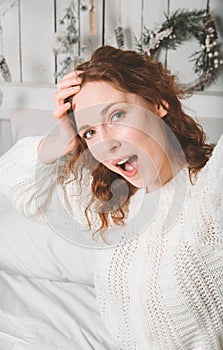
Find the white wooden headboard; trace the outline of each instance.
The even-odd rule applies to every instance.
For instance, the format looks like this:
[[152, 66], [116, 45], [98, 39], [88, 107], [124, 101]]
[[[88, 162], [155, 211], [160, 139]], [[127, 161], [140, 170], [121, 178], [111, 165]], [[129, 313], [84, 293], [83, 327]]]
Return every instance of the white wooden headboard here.
[[12, 134], [12, 140], [13, 144], [18, 140], [24, 137], [29, 136], [33, 136], [44, 135], [51, 131], [55, 128], [57, 124], [55, 119], [53, 116], [53, 110], [31, 109], [16, 108], [11, 110], [10, 115], [11, 126]]

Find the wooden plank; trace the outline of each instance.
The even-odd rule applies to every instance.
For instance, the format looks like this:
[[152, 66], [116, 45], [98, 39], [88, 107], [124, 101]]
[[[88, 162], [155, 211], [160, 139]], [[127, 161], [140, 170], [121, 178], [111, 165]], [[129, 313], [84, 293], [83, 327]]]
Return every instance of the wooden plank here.
[[[143, 13], [142, 27], [143, 31], [145, 26], [147, 29], [155, 31], [155, 30], [159, 30], [163, 21], [165, 20], [165, 16], [164, 13], [168, 13], [168, 0], [162, 0], [156, 1], [148, 0], [144, 0]], [[157, 59], [165, 65], [166, 63], [166, 52], [165, 50], [161, 50], [157, 55]]]
[[[222, 0], [215, 0], [210, 2], [210, 11], [215, 21], [215, 23], [218, 35], [218, 40], [217, 40], [221, 45], [221, 50], [222, 60], [223, 58], [223, 4]], [[217, 74], [217, 78], [215, 82], [210, 85], [209, 87], [205, 87], [205, 90], [212, 92], [223, 92], [223, 65], [221, 65]]]
[[168, 0], [162, 0], [156, 1], [148, 0], [144, 0], [143, 22], [143, 25], [147, 26], [152, 29], [157, 29], [160, 27], [160, 23], [162, 23], [165, 17], [164, 14], [168, 12]]
[[[0, 1], [0, 17], [2, 29], [2, 33], [0, 39], [0, 55], [3, 55], [5, 58], [10, 70], [12, 81], [16, 82], [20, 81], [20, 69], [19, 46], [19, 35], [18, 6], [18, 2], [13, 0], [9, 1]], [[1, 75], [0, 77], [0, 81], [4, 81]]]
[[36, 1], [24, 0], [20, 0], [21, 8], [21, 35], [22, 57], [23, 82], [29, 82], [45, 84], [54, 82], [53, 72], [54, 74], [54, 58], [52, 50], [52, 36], [54, 28], [53, 9], [53, 0], [49, 1], [41, 0]]
[[[125, 41], [125, 48], [128, 49], [137, 49], [137, 45], [135, 38], [139, 38], [141, 34], [142, 14], [142, 0], [140, 1], [134, 1], [130, 4], [131, 3], [127, 0], [120, 0], [120, 4], [121, 14], [119, 21], [122, 26], [123, 22]], [[119, 25], [119, 23], [116, 24]]]
[[90, 26], [90, 12], [91, 6], [87, 4], [90, 2], [85, 1], [82, 3], [88, 7], [87, 11], [81, 11], [80, 14], [80, 53], [81, 59], [85, 60], [89, 58], [93, 51], [98, 47], [102, 45], [102, 36], [103, 30], [102, 26], [103, 6], [103, 1], [101, 0], [94, 0], [94, 5], [93, 16], [95, 16], [95, 21], [96, 27], [95, 25], [96, 32], [95, 34], [91, 33]]
[[[75, 10], [74, 12], [76, 19], [76, 28], [78, 32], [78, 37], [80, 34], [79, 29], [79, 25], [78, 10], [80, 1], [76, 0], [56, 0], [56, 8], [57, 6], [56, 13], [56, 22], [57, 32], [63, 35], [63, 32], [67, 34], [66, 22], [65, 25], [61, 24], [60, 22], [64, 17], [66, 13], [66, 11], [71, 4], [72, 2], [74, 5]], [[59, 53], [57, 56], [57, 72], [62, 72], [62, 68], [64, 65], [64, 60], [66, 59], [67, 55], [66, 53]], [[73, 51], [76, 59], [78, 59], [79, 53], [79, 42], [77, 42], [73, 47]], [[68, 70], [68, 71], [72, 70], [74, 66], [73, 62]], [[61, 77], [60, 75], [58, 79], [62, 78]]]
[[[176, 49], [178, 50], [168, 50], [168, 66], [175, 75], [176, 73], [181, 83], [189, 83], [199, 76], [195, 75], [193, 69], [194, 64], [191, 60], [190, 56], [194, 52], [199, 50], [199, 44], [196, 39], [192, 39], [185, 42]], [[179, 1], [175, 0], [170, 0], [170, 15], [178, 9], [186, 9], [190, 10], [197, 9], [206, 9], [206, 0], [193, 0], [193, 8], [191, 8], [191, 0], [186, 0], [179, 5]]]
[[116, 41], [114, 31], [118, 24], [118, 16], [119, 6], [120, 0], [113, 0], [112, 2], [110, 1], [105, 1], [105, 7], [104, 11], [105, 15], [105, 25], [106, 23], [104, 30], [104, 41], [105, 45], [109, 45], [117, 47], [116, 46]]
[[124, 47], [126, 49], [136, 49], [136, 43], [134, 37], [139, 37], [141, 32], [141, 21], [142, 15], [141, 11], [142, 7], [141, 1], [134, 2], [130, 5], [128, 0], [115, 0], [111, 2], [105, 2], [105, 21], [106, 25], [105, 30], [105, 44], [110, 45], [117, 47], [117, 43], [115, 33], [115, 29], [120, 25], [123, 29], [125, 42]]

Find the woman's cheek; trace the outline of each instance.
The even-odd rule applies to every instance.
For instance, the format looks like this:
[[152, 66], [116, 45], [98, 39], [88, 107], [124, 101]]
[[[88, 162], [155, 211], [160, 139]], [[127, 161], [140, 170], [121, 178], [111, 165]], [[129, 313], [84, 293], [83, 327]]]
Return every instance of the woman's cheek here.
[[92, 155], [97, 161], [102, 162], [103, 162], [103, 159], [102, 152], [100, 152], [100, 145], [97, 143], [92, 142], [94, 141], [88, 141], [87, 143], [88, 149]]

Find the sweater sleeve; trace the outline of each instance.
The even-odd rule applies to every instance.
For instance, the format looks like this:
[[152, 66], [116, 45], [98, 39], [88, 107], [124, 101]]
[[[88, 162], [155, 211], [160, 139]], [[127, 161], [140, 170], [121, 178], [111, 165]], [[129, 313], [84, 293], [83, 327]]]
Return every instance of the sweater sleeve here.
[[221, 190], [222, 189], [223, 181], [223, 134], [220, 138], [213, 151], [212, 157], [210, 158], [208, 166], [209, 166], [209, 168], [210, 178], [212, 178], [214, 180], [214, 184]]
[[[48, 196], [51, 184], [55, 181], [55, 175], [56, 163], [47, 165], [39, 162], [38, 160], [37, 149], [42, 137], [28, 137], [18, 141], [10, 150], [0, 157], [0, 191], [7, 196], [14, 207], [22, 214], [28, 216], [38, 216], [39, 209], [37, 203], [34, 199], [37, 185], [41, 181], [44, 186], [45, 192], [42, 190], [42, 201], [44, 202]], [[38, 180], [37, 175], [42, 171], [42, 178]]]
[[[215, 188], [213, 192], [216, 198], [212, 200], [215, 204], [215, 213], [216, 227], [216, 231], [218, 231], [219, 239], [221, 243], [222, 264], [223, 262], [223, 189], [223, 139], [223, 135], [222, 135], [217, 145], [215, 151], [214, 149], [213, 166], [211, 163], [211, 170], [214, 172], [213, 177], [215, 178], [214, 182], [215, 184]], [[222, 284], [223, 282], [223, 277], [222, 279]]]
[[207, 181], [210, 191], [211, 206], [217, 216], [222, 216], [217, 218], [222, 222], [223, 222], [223, 194], [222, 190], [223, 186], [223, 135], [222, 135], [214, 149], [213, 152], [212, 156], [207, 164], [208, 168]]
[[197, 191], [195, 191], [195, 199], [198, 212], [196, 210], [194, 213], [196, 222], [196, 218], [202, 218], [202, 224], [199, 225], [200, 229], [200, 232], [206, 232], [205, 240], [211, 244], [215, 242], [216, 244], [220, 242], [223, 243], [223, 194], [222, 190], [223, 186], [223, 135], [219, 140], [212, 153], [211, 157], [204, 168], [201, 171], [198, 183]]
[[[38, 146], [43, 137], [29, 137], [19, 140], [10, 150], [0, 157], [0, 191], [7, 196], [10, 201], [19, 213], [35, 221], [48, 224], [55, 230], [76, 241], [80, 238], [71, 237], [75, 231], [75, 235], [83, 231], [88, 227], [88, 223], [85, 214], [86, 201], [90, 198], [89, 188], [90, 176], [84, 176], [85, 182], [83, 185], [83, 189], [80, 196], [80, 185], [78, 181], [73, 181], [66, 187], [63, 186], [60, 178], [64, 163], [61, 159], [51, 164], [43, 164], [38, 158]], [[94, 217], [94, 228], [98, 228], [98, 221]]]

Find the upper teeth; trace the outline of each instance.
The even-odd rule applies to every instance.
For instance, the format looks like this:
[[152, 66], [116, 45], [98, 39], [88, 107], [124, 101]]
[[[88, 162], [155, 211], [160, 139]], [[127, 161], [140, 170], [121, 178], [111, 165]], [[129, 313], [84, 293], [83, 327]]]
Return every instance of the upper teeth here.
[[117, 165], [121, 165], [128, 161], [130, 157], [123, 159], [118, 162]]

